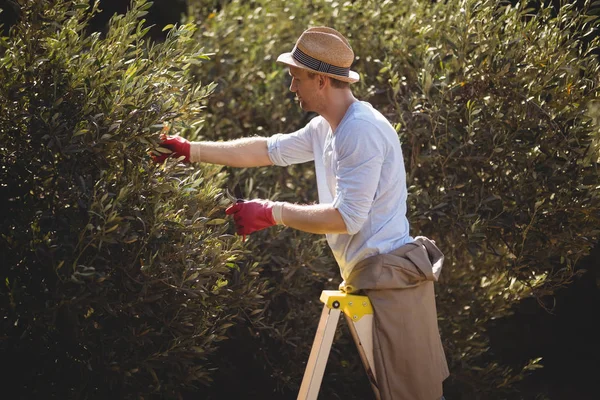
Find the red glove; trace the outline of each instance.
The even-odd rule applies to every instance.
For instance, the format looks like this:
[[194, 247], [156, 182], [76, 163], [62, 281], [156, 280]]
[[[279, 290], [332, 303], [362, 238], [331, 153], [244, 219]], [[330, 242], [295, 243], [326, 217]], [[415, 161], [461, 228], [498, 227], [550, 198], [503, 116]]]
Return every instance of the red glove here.
[[276, 221], [273, 217], [272, 210], [274, 203], [268, 200], [255, 199], [246, 201], [240, 200], [226, 209], [226, 215], [233, 215], [236, 226], [237, 233], [243, 236], [245, 241], [245, 235], [276, 225]]
[[159, 155], [153, 154], [151, 156], [153, 160], [158, 163], [162, 163], [165, 159], [171, 156], [177, 158], [181, 156], [185, 157], [183, 161], [186, 163], [190, 163], [190, 142], [186, 139], [179, 136], [167, 136], [163, 134], [160, 138], [161, 140], [160, 147], [168, 149], [172, 151], [172, 153], [163, 153], [156, 149], [160, 153]]

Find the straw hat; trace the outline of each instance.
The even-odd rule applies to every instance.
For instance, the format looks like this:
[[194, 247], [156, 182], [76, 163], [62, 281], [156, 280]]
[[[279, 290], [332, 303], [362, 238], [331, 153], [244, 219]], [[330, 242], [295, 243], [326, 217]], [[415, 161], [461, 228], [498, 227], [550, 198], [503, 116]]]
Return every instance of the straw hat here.
[[304, 31], [296, 43], [291, 53], [283, 53], [277, 59], [278, 62], [304, 69], [312, 72], [324, 75], [346, 82], [353, 83], [359, 81], [359, 75], [355, 72], [350, 70], [354, 57], [353, 51], [349, 43], [345, 37], [334, 29], [326, 27], [314, 27]]

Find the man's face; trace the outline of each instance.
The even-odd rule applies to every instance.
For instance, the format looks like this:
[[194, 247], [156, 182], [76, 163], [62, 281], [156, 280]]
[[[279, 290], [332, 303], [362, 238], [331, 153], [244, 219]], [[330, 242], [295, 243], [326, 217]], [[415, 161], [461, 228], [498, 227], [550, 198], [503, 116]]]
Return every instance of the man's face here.
[[292, 80], [289, 90], [295, 93], [301, 108], [305, 111], [313, 111], [318, 112], [320, 103], [319, 88], [319, 81], [318, 76], [310, 78], [307, 71], [303, 69], [291, 66], [289, 68], [289, 72], [292, 78]]

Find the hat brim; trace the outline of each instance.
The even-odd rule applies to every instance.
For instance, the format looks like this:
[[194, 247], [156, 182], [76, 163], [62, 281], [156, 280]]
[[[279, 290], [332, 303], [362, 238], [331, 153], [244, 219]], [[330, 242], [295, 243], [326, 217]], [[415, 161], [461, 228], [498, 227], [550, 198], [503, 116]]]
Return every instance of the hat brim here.
[[329, 73], [321, 72], [310, 68], [298, 62], [293, 58], [292, 53], [283, 53], [277, 58], [277, 62], [303, 69], [312, 72], [319, 74], [325, 75], [344, 82], [353, 83], [358, 82], [360, 79], [359, 74], [354, 71], [349, 71], [349, 76], [347, 77], [342, 76]]

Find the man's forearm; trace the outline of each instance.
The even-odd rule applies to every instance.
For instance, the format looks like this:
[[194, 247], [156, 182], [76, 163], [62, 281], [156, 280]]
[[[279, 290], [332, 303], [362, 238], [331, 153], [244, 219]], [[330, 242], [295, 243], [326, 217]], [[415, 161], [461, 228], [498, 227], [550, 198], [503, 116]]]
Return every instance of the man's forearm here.
[[267, 139], [262, 137], [252, 137], [222, 142], [191, 142], [190, 156], [191, 162], [202, 162], [237, 167], [255, 167], [273, 165], [268, 155]]
[[338, 210], [328, 205], [300, 205], [288, 203], [284, 203], [282, 211], [282, 221], [286, 226], [306, 232], [319, 234], [334, 233], [347, 233], [345, 222]]

